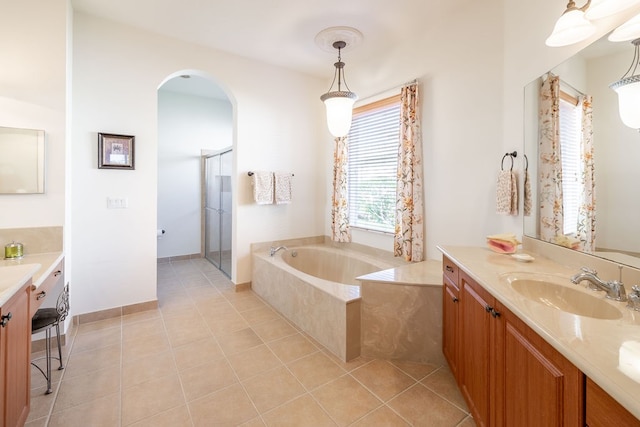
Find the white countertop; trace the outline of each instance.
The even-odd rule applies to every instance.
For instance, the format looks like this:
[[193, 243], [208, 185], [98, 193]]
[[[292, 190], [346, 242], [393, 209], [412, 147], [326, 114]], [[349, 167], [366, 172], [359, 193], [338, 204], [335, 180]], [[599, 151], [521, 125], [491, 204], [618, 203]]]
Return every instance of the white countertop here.
[[65, 255], [61, 252], [53, 252], [40, 254], [26, 255], [20, 259], [6, 259], [0, 260], [0, 306], [7, 302], [31, 277], [33, 280], [33, 285], [37, 288], [52, 271], [62, 259]]
[[622, 318], [614, 320], [603, 320], [566, 313], [526, 298], [512, 288], [501, 276], [506, 273], [515, 273], [522, 272], [552, 274], [566, 279], [567, 286], [604, 298], [604, 292], [587, 291], [584, 286], [571, 284], [569, 277], [578, 271], [561, 265], [540, 255], [531, 253], [536, 259], [532, 262], [526, 263], [518, 261], [507, 255], [494, 253], [487, 248], [442, 246], [440, 250], [463, 270], [510, 310], [545, 339], [549, 343], [640, 420], [640, 349], [640, 312], [627, 309], [626, 304], [609, 300], [604, 300], [622, 312]]

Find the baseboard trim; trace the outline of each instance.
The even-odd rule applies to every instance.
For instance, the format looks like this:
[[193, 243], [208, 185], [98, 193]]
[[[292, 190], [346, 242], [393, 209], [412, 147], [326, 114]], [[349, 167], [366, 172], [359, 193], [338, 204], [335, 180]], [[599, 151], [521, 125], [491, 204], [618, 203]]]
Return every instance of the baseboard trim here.
[[77, 325], [124, 316], [150, 310], [154, 310], [158, 308], [158, 301], [155, 300], [119, 307], [94, 312], [73, 316], [73, 324]]
[[236, 284], [234, 285], [235, 291], [238, 292], [249, 290], [251, 289], [251, 282], [244, 282], [246, 283], [242, 283]]

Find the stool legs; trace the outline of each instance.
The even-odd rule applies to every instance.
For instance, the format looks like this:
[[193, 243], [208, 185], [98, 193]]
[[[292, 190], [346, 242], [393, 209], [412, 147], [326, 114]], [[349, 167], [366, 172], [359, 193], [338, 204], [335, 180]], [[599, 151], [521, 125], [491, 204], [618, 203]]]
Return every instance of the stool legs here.
[[59, 366], [58, 370], [60, 370], [64, 369], [62, 356], [61, 345], [61, 340], [60, 329], [59, 323], [56, 324], [57, 342], [59, 357]]
[[46, 371], [47, 389], [45, 394], [49, 394], [52, 393], [51, 380], [51, 328], [47, 328], [45, 332], [45, 349], [46, 367]]

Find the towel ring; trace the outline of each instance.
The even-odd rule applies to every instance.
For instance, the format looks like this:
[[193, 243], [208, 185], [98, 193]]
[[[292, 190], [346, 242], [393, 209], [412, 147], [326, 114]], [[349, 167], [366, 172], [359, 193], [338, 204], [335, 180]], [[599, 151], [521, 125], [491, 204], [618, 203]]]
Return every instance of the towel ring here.
[[508, 156], [511, 158], [511, 166], [510, 170], [513, 170], [514, 162], [513, 158], [517, 157], [517, 151], [514, 151], [510, 153], [508, 152], [504, 155], [501, 161], [501, 170], [504, 170], [503, 163], [505, 158]]

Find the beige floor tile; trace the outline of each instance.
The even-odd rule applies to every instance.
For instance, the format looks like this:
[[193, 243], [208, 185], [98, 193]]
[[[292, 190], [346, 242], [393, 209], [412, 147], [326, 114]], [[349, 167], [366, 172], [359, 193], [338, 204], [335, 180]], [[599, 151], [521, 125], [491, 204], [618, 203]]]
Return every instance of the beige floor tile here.
[[267, 344], [272, 350], [285, 364], [295, 360], [313, 353], [319, 351], [312, 343], [300, 334], [296, 334], [274, 341], [270, 342]]
[[132, 360], [123, 363], [122, 368], [122, 388], [127, 388], [161, 377], [176, 373], [177, 371], [173, 356], [169, 350], [163, 352]]
[[[47, 382], [43, 374], [36, 368], [32, 366], [31, 369], [31, 389], [37, 389], [42, 388], [46, 389]], [[52, 362], [52, 369], [51, 373], [52, 381], [52, 389], [55, 390], [63, 375], [64, 371], [58, 369], [59, 365], [55, 359]], [[36, 365], [40, 367], [42, 371], [46, 372], [46, 360], [41, 359], [39, 360], [35, 360]], [[67, 358], [64, 361], [64, 366], [66, 366]]]
[[303, 385], [308, 390], [313, 390], [319, 386], [335, 379], [347, 373], [322, 352], [317, 352], [296, 360], [287, 365], [290, 370]]
[[48, 420], [48, 416], [43, 418], [35, 419], [36, 420], [29, 421], [25, 423], [25, 427], [47, 427]]
[[441, 366], [430, 364], [426, 364], [414, 362], [406, 361], [392, 360], [391, 363], [416, 380], [420, 381], [422, 379], [439, 368]]
[[202, 299], [214, 300], [225, 301], [224, 297], [220, 293], [216, 288], [207, 281], [207, 284], [202, 286], [187, 288], [187, 293], [196, 303]]
[[189, 403], [189, 407], [194, 427], [228, 426], [239, 425], [253, 419], [258, 415], [251, 401], [239, 383], [226, 388]]
[[342, 360], [328, 350], [323, 348], [323, 353], [329, 357], [333, 361], [346, 371], [350, 372], [367, 363], [373, 359], [361, 356], [346, 362]]
[[471, 416], [469, 416], [463, 420], [457, 427], [476, 427], [476, 424], [474, 420]]
[[85, 333], [93, 334], [97, 331], [102, 330], [109, 329], [117, 327], [118, 329], [121, 325], [122, 321], [120, 317], [116, 317], [108, 319], [92, 322], [79, 324], [77, 334], [80, 335], [87, 334]]
[[382, 402], [367, 390], [352, 377], [349, 375], [345, 375], [329, 383], [324, 385], [312, 392], [313, 395], [320, 404], [340, 426], [345, 426], [350, 424], [380, 406]]
[[161, 317], [144, 320], [139, 322], [122, 324], [122, 340], [127, 341], [138, 340], [144, 337], [157, 334], [161, 331], [164, 331], [164, 323]]
[[387, 406], [381, 406], [381, 407], [370, 413], [350, 426], [355, 427], [370, 427], [374, 426], [395, 427], [409, 427], [409, 424]]
[[262, 413], [274, 408], [305, 393], [304, 389], [294, 376], [283, 366], [274, 369], [270, 371], [264, 372], [242, 382], [247, 393], [260, 413]]
[[223, 335], [229, 334], [234, 332], [249, 328], [250, 326], [242, 316], [234, 310], [235, 311], [222, 315], [212, 315], [208, 313], [203, 313], [203, 317], [208, 326], [210, 331], [217, 337]]
[[278, 318], [279, 316], [274, 310], [267, 306], [263, 305], [264, 306], [253, 309], [242, 311], [241, 314], [250, 325], [253, 325]]
[[156, 319], [161, 317], [161, 312], [158, 308], [153, 310], [148, 310], [135, 313], [129, 314], [122, 316], [122, 326], [129, 324], [152, 319]]
[[218, 342], [223, 351], [227, 356], [244, 351], [257, 346], [263, 343], [261, 339], [249, 327], [244, 329], [217, 336]]
[[450, 370], [446, 367], [442, 367], [422, 380], [422, 384], [446, 399], [464, 411], [469, 413], [468, 407], [458, 387], [454, 377]]
[[[97, 329], [94, 331], [86, 331], [80, 334], [80, 330], [74, 339], [72, 353], [77, 352], [105, 347], [121, 343], [122, 331], [118, 321], [118, 326], [102, 329]], [[80, 325], [81, 328], [84, 325]]]
[[185, 404], [184, 398], [178, 376], [173, 374], [145, 382], [122, 390], [122, 425], [125, 426], [142, 420], [168, 410]]
[[142, 420], [133, 424], [132, 427], [192, 427], [191, 418], [186, 404], [181, 406], [177, 407]]
[[268, 342], [296, 334], [299, 332], [285, 320], [280, 317], [257, 324], [251, 326], [255, 333], [262, 338], [264, 342]]
[[117, 392], [59, 412], [54, 412], [49, 420], [48, 427], [84, 427], [88, 426], [95, 427], [111, 427], [120, 425], [120, 396]]
[[[64, 378], [68, 378], [111, 367], [118, 367], [121, 362], [121, 344], [119, 343], [110, 346], [79, 352], [72, 353], [66, 363]], [[57, 368], [57, 361], [53, 361], [53, 369]]]
[[236, 374], [241, 381], [255, 375], [282, 365], [282, 363], [265, 344], [263, 344], [242, 352], [234, 354], [228, 357], [228, 359]]
[[353, 376], [375, 394], [379, 398], [385, 402], [409, 387], [415, 383], [415, 380], [407, 375], [387, 361], [379, 360], [374, 360], [350, 372]]
[[212, 336], [204, 339], [192, 342], [179, 347], [173, 348], [173, 351], [177, 368], [180, 371], [196, 367], [204, 364], [210, 361], [224, 356], [222, 350], [215, 339]]
[[180, 371], [180, 377], [186, 401], [189, 402], [196, 399], [229, 386], [238, 381], [233, 370], [225, 358], [220, 358], [215, 360], [191, 369]]
[[112, 394], [120, 390], [120, 374], [119, 369], [109, 368], [93, 372], [67, 379], [66, 376], [61, 382], [54, 407], [54, 412], [62, 411]]
[[201, 340], [212, 336], [212, 333], [205, 322], [200, 316], [197, 320], [192, 322], [187, 325], [181, 325], [177, 327], [170, 323], [166, 330], [171, 346], [175, 348], [192, 342]]
[[201, 320], [202, 316], [199, 314], [198, 310], [194, 310], [193, 305], [185, 308], [173, 310], [167, 313], [162, 313], [162, 317], [164, 321], [165, 328], [189, 327], [189, 324], [194, 321]]
[[261, 300], [255, 296], [248, 296], [246, 297], [236, 298], [229, 300], [232, 305], [240, 312], [257, 309], [259, 308], [266, 307], [266, 304]]
[[467, 416], [466, 414], [419, 383], [394, 398], [387, 405], [413, 425], [418, 426], [439, 426], [448, 427], [455, 426]]
[[315, 401], [310, 395], [306, 394], [263, 415], [263, 418], [267, 426], [288, 427], [330, 427], [336, 425], [329, 416]]
[[159, 298], [159, 307], [163, 314], [167, 314], [178, 310], [195, 309], [193, 301], [186, 292], [178, 294], [172, 294], [171, 297], [167, 297]]
[[166, 351], [170, 348], [169, 341], [164, 331], [160, 334], [147, 336], [135, 341], [129, 341], [123, 342], [122, 358], [124, 363], [130, 362], [135, 359], [145, 357]]
[[198, 272], [198, 274], [191, 275], [181, 278], [181, 282], [185, 288], [204, 287], [202, 286], [212, 287], [212, 286], [208, 279], [202, 274]]
[[54, 386], [54, 392], [50, 394], [45, 394], [46, 388], [46, 384], [44, 387], [36, 388], [31, 390], [30, 411], [26, 422], [35, 421], [45, 416], [45, 421], [55, 401], [56, 392], [55, 392], [56, 388]]
[[245, 423], [241, 424], [240, 427], [266, 427], [265, 423], [264, 423], [260, 417], [253, 418], [255, 419], [250, 420]]

